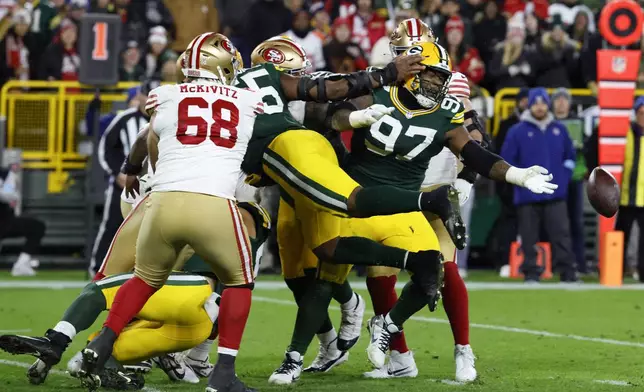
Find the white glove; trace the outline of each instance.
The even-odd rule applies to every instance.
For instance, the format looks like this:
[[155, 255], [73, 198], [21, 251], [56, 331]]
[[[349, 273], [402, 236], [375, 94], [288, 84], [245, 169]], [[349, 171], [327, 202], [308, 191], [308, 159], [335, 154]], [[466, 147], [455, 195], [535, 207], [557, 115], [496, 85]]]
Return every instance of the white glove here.
[[536, 194], [540, 194], [544, 193], [549, 194], [553, 194], [558, 187], [558, 185], [550, 182], [553, 178], [552, 174], [548, 174], [548, 170], [540, 166], [533, 166], [529, 168], [524, 168], [510, 167], [506, 173], [506, 182], [526, 188]]
[[365, 109], [351, 112], [349, 116], [349, 121], [352, 128], [360, 128], [372, 125], [386, 115], [394, 112], [395, 108], [391, 107], [387, 107], [383, 105], [379, 104], [375, 104]]
[[469, 199], [473, 184], [472, 184], [465, 180], [457, 177], [454, 184], [454, 188], [458, 191], [459, 202], [460, 206], [465, 205]]

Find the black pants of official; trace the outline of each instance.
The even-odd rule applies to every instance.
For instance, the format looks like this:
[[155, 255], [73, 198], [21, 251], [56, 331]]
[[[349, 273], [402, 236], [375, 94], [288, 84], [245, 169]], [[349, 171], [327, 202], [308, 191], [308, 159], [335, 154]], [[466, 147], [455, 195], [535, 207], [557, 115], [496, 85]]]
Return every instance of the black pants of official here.
[[106, 255], [112, 240], [123, 220], [122, 214], [120, 208], [120, 199], [122, 188], [115, 184], [110, 184], [105, 193], [105, 201], [102, 219], [96, 238], [95, 238], [90, 261], [89, 272], [92, 276], [98, 271]]
[[26, 242], [22, 252], [26, 253], [32, 256], [37, 254], [44, 236], [46, 227], [42, 221], [35, 218], [18, 216], [11, 215], [0, 216], [0, 239], [9, 238], [25, 238]]
[[[624, 259], [625, 265], [627, 259], [626, 257], [627, 251], [630, 241], [631, 230], [635, 222], [637, 222], [639, 229], [639, 239], [637, 256], [638, 266], [637, 265], [639, 276], [641, 281], [644, 281], [644, 207], [636, 207], [620, 206], [618, 212], [615, 229], [624, 232]], [[625, 266], [624, 271], [626, 272], [626, 264]]]
[[537, 265], [535, 244], [540, 240], [542, 229], [551, 245], [553, 269], [560, 274], [562, 280], [569, 281], [576, 279], [575, 268], [575, 257], [572, 251], [572, 245], [566, 201], [561, 200], [549, 202], [519, 205], [517, 209], [518, 217], [518, 231], [521, 238], [521, 245], [524, 256], [524, 261], [520, 269], [527, 280], [537, 280], [543, 271], [543, 268]]

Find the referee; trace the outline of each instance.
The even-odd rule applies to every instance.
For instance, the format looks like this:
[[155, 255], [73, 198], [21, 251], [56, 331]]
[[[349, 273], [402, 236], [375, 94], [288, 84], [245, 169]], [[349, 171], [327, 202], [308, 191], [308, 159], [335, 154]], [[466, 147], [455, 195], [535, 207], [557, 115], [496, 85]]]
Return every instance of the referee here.
[[129, 108], [117, 114], [108, 126], [101, 138], [98, 147], [98, 162], [109, 177], [109, 183], [105, 193], [105, 200], [102, 220], [93, 246], [89, 269], [90, 276], [95, 276], [123, 219], [120, 207], [120, 198], [125, 182], [126, 176], [120, 172], [121, 166], [137, 136], [140, 129], [149, 122], [149, 118], [145, 112], [145, 106], [148, 93], [159, 85], [158, 80], [148, 80], [142, 84], [137, 93], [129, 102]]

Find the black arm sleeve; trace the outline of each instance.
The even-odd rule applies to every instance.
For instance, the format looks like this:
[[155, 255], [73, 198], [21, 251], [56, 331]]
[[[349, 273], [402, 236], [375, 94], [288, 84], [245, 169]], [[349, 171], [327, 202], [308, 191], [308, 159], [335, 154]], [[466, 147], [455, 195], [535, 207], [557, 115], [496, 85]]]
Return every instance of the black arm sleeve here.
[[[397, 79], [397, 70], [395, 64], [391, 63], [382, 69], [373, 69], [369, 71], [361, 71], [348, 74], [330, 74], [316, 78], [306, 76], [299, 79], [297, 87], [297, 100], [322, 102], [323, 103], [330, 101], [339, 101], [369, 94], [376, 88], [394, 83]], [[338, 82], [347, 82], [348, 88], [341, 83]], [[372, 80], [376, 82], [377, 86], [373, 86]], [[315, 95], [312, 90], [317, 87]]]
[[477, 173], [489, 178], [489, 173], [496, 162], [504, 160], [499, 156], [485, 149], [478, 143], [475, 141], [469, 140], [462, 149], [460, 154], [464, 165]]
[[474, 184], [476, 180], [478, 175], [477, 172], [470, 168], [466, 166], [465, 165], [459, 174], [458, 174], [457, 178], [462, 179], [470, 183], [470, 184]]

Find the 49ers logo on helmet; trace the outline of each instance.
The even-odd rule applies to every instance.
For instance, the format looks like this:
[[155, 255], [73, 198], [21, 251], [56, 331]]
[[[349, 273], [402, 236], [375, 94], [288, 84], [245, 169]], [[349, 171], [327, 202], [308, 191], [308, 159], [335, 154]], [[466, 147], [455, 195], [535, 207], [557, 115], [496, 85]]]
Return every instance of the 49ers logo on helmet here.
[[234, 54], [235, 50], [231, 42], [225, 39], [221, 41], [221, 45], [223, 49], [232, 54]]
[[283, 52], [279, 50], [274, 48], [271, 48], [263, 52], [262, 57], [267, 61], [271, 63], [278, 64], [282, 64], [285, 60], [285, 56]]

